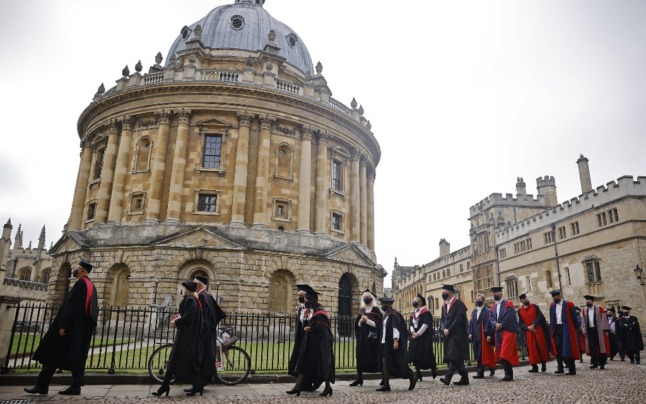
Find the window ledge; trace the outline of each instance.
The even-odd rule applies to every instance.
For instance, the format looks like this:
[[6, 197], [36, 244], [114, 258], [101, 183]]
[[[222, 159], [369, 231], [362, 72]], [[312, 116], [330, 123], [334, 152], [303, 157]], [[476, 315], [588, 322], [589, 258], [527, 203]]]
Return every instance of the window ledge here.
[[126, 215], [130, 216], [143, 215], [144, 213], [143, 209], [142, 211], [138, 211], [130, 212]]
[[348, 195], [345, 193], [341, 191], [330, 188], [329, 191], [331, 196], [335, 196], [334, 195], [341, 197], [345, 200], [348, 198]]
[[289, 181], [293, 181], [293, 176], [285, 176], [279, 175], [274, 173], [273, 177], [277, 179], [281, 179]]
[[289, 218], [284, 218], [272, 217], [272, 220], [275, 221], [287, 223], [291, 223], [291, 219]]
[[150, 169], [146, 169], [142, 170], [133, 170], [132, 169], [131, 174], [135, 174], [148, 173], [150, 172]]
[[345, 235], [345, 232], [342, 230], [331, 229], [330, 228], [331, 232], [336, 233], [341, 235]]
[[192, 214], [197, 215], [217, 216], [221, 215], [219, 214], [221, 213], [217, 211], [215, 212], [207, 212], [197, 211], [193, 211]]
[[92, 188], [92, 186], [96, 185], [94, 184], [99, 184], [101, 182], [101, 178], [97, 178], [89, 182], [88, 187], [88, 188]]
[[215, 173], [216, 173], [220, 176], [224, 176], [226, 172], [227, 171], [223, 168], [209, 168], [197, 166], [195, 169], [196, 172]]

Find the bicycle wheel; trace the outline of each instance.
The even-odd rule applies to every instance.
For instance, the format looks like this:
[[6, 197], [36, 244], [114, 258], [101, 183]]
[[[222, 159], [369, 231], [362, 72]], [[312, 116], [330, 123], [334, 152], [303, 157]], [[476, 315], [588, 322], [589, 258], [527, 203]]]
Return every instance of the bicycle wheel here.
[[161, 383], [163, 380], [167, 370], [170, 357], [172, 351], [173, 345], [172, 343], [168, 343], [160, 346], [154, 350], [150, 357], [148, 361], [148, 370], [150, 375], [156, 382]]
[[248, 376], [251, 370], [251, 360], [249, 355], [243, 349], [236, 346], [231, 346], [223, 352], [223, 370], [217, 370], [216, 375], [221, 382], [226, 385], [235, 385], [244, 381]]

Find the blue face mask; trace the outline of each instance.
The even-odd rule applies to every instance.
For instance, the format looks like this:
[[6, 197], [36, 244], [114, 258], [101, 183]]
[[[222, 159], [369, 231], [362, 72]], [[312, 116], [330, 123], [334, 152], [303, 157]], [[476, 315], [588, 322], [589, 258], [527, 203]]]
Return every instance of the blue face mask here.
[[442, 299], [446, 301], [449, 297], [448, 293], [442, 293], [441, 295]]
[[417, 308], [419, 306], [419, 302], [415, 301], [412, 303], [413, 307]]
[[484, 301], [480, 300], [481, 301], [476, 301], [476, 305], [480, 307], [482, 307], [484, 305]]
[[372, 303], [372, 301], [373, 299], [368, 298], [364, 298], [363, 301], [366, 305], [370, 305], [368, 304]]

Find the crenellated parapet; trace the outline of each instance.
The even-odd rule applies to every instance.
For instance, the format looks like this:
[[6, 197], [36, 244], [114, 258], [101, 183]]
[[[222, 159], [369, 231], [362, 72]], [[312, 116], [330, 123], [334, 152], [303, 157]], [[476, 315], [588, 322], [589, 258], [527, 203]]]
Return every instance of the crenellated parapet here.
[[532, 194], [528, 194], [518, 197], [514, 197], [514, 195], [510, 193], [504, 195], [501, 193], [492, 193], [490, 196], [485, 198], [478, 203], [470, 207], [470, 216], [471, 218], [479, 214], [480, 212], [489, 210], [489, 209], [501, 206], [512, 206], [519, 207], [536, 208], [545, 206], [545, 197], [539, 195], [535, 198]]
[[496, 233], [496, 243], [500, 244], [532, 231], [549, 226], [560, 221], [591, 209], [600, 207], [626, 197], [646, 197], [646, 176], [640, 176], [635, 180], [630, 176], [623, 176], [614, 181], [609, 182], [605, 185], [601, 185], [592, 191], [561, 203], [554, 207], [545, 210], [540, 213], [501, 230]]

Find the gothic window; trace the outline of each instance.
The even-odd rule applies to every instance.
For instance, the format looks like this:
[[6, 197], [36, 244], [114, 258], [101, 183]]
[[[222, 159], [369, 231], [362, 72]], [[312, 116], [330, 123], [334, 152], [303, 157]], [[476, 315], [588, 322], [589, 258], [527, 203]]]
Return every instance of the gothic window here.
[[573, 222], [575, 223], [571, 223], [571, 232], [573, 236], [579, 234], [579, 226], [578, 222]]
[[101, 175], [104, 157], [105, 149], [105, 147], [101, 147], [96, 150], [94, 156], [93, 172], [92, 179], [96, 180], [101, 178]]
[[606, 212], [602, 212], [602, 213], [596, 215], [597, 217], [598, 227], [602, 227], [607, 225], [607, 221]]
[[275, 176], [281, 178], [288, 179], [292, 179], [293, 153], [291, 147], [287, 144], [281, 144], [276, 150], [276, 165]]
[[31, 268], [27, 267], [20, 269], [18, 273], [18, 279], [21, 281], [30, 281], [31, 277]]
[[558, 228], [559, 239], [561, 240], [566, 238], [566, 227], [564, 226], [562, 226]]
[[47, 268], [42, 271], [41, 276], [40, 283], [44, 284], [48, 284], [50, 279], [51, 273], [51, 268]]
[[507, 276], [505, 280], [507, 292], [507, 294], [509, 298], [516, 298], [518, 295], [518, 282], [516, 277], [514, 276]]
[[146, 137], [144, 137], [138, 142], [136, 150], [134, 167], [134, 171], [145, 171], [149, 170], [149, 165], [152, 145], [150, 139]]
[[609, 222], [611, 223], [615, 223], [619, 221], [618, 216], [618, 212], [616, 208], [615, 208], [608, 210], [608, 214]]
[[599, 261], [598, 259], [591, 259], [584, 262], [585, 274], [586, 283], [590, 284], [591, 283], [598, 283], [602, 281], [601, 276]]
[[545, 244], [551, 244], [553, 241], [553, 233], [550, 229], [550, 231], [544, 233], [544, 240]]
[[501, 248], [499, 251], [500, 258], [502, 259], [506, 258], [506, 250], [505, 248]]
[[205, 136], [203, 154], [202, 167], [205, 168], [219, 169], [221, 164], [222, 136], [223, 135], [219, 135], [207, 134]]
[[343, 183], [343, 163], [338, 160], [332, 160], [332, 189], [336, 191], [343, 191], [344, 184]]

